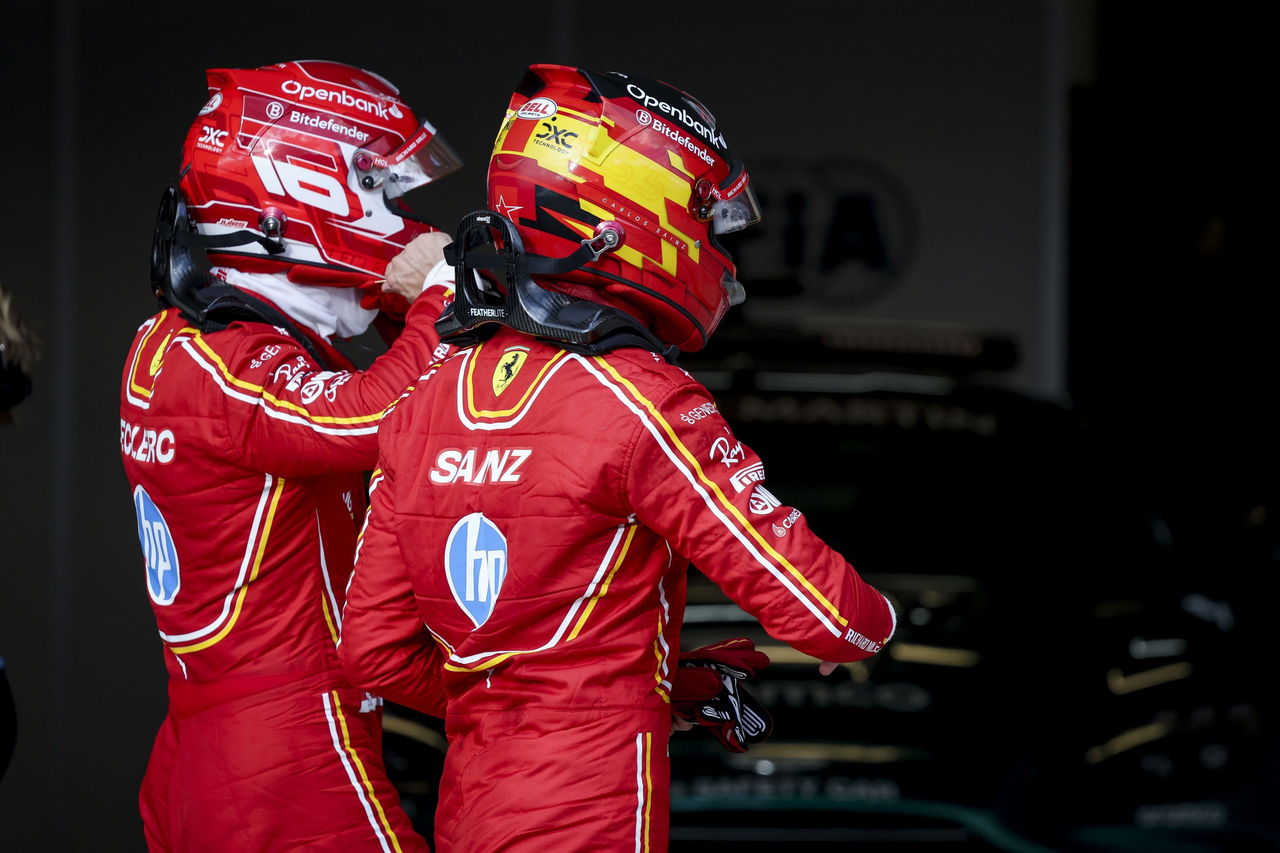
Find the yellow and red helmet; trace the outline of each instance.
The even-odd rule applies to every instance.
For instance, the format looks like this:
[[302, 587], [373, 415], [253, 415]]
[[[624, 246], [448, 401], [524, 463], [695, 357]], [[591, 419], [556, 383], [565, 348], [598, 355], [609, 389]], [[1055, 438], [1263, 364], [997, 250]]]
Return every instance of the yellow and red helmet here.
[[534, 276], [542, 286], [576, 297], [617, 307], [637, 317], [663, 342], [689, 352], [703, 347], [730, 305], [743, 301], [734, 263], [714, 237], [758, 222], [761, 213], [743, 164], [732, 156], [713, 115], [691, 95], [662, 82], [616, 73], [599, 73], [560, 65], [533, 65], [513, 97], [495, 143], [488, 171], [488, 207], [514, 222], [529, 254], [563, 258], [607, 228], [622, 236], [619, 244], [577, 270], [552, 277]]

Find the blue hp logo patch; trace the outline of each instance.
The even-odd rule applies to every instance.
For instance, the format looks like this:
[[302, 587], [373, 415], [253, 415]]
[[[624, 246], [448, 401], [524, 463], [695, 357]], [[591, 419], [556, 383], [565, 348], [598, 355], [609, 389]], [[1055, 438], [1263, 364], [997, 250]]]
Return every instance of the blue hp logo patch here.
[[160, 511], [141, 485], [134, 489], [134, 500], [138, 521], [138, 533], [145, 560], [148, 591], [153, 601], [159, 605], [168, 605], [173, 602], [180, 588], [179, 561], [168, 526]]
[[484, 624], [492, 614], [508, 568], [507, 545], [506, 538], [494, 524], [481, 513], [472, 513], [459, 520], [454, 526], [446, 543], [445, 562], [448, 581], [455, 600], [477, 628]]

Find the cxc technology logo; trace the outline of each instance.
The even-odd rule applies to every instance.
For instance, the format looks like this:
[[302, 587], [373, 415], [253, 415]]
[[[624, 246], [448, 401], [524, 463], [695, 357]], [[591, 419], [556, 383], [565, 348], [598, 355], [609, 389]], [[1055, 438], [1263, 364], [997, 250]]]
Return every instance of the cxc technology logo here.
[[167, 523], [159, 509], [141, 485], [134, 489], [134, 500], [138, 523], [138, 533], [144, 557], [148, 590], [151, 598], [157, 605], [166, 606], [172, 604], [180, 588], [180, 577], [178, 556]]
[[472, 513], [460, 519], [449, 534], [445, 550], [445, 564], [447, 579], [455, 601], [478, 629], [492, 616], [508, 567], [508, 551], [506, 538], [493, 522], [481, 513]]
[[201, 130], [201, 137], [197, 142], [197, 147], [206, 150], [217, 153], [223, 150], [225, 143], [225, 139], [228, 135], [228, 131], [217, 129], [208, 125], [202, 125]]

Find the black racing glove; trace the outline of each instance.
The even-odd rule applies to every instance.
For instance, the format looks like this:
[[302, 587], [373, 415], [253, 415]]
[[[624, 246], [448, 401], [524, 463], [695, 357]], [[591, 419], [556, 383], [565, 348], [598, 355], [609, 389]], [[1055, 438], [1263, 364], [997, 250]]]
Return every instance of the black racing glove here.
[[677, 718], [709, 728], [728, 752], [746, 752], [750, 744], [763, 742], [771, 735], [773, 724], [771, 715], [745, 688], [741, 682], [769, 664], [769, 657], [756, 650], [752, 641], [745, 638], [736, 638], [681, 654], [680, 663], [673, 680], [672, 703], [673, 713]]

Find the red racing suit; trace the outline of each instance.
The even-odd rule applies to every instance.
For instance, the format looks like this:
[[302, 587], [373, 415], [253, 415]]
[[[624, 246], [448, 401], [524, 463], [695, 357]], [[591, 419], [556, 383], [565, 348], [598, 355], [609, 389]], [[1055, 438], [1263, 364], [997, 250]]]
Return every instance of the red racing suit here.
[[378, 426], [384, 411], [432, 361], [439, 342], [432, 323], [441, 310], [441, 293], [431, 290], [412, 305], [402, 334], [368, 371], [359, 372], [324, 340], [311, 340], [339, 369], [323, 372], [303, 347], [279, 327], [249, 321], [207, 334], [190, 327], [175, 309], [164, 310], [142, 323], [128, 356], [122, 381], [121, 450], [136, 509], [150, 595], [170, 678], [170, 708], [156, 739], [140, 796], [146, 839], [152, 851], [362, 850], [404, 853], [429, 849], [413, 831], [384, 770], [381, 754], [381, 700], [351, 686], [342, 673], [336, 651], [342, 607], [365, 503], [364, 475], [376, 463]]
[[371, 506], [347, 600], [340, 653], [353, 682], [403, 704], [431, 710], [443, 666], [449, 742], [436, 823], [436, 851], [662, 851], [667, 846], [671, 672], [677, 661], [688, 564], [692, 561], [776, 638], [821, 660], [852, 661], [876, 653], [892, 634], [896, 620], [888, 601], [810, 530], [800, 511], [784, 505], [766, 489], [762, 461], [736, 439], [706, 389], [688, 374], [644, 349], [621, 349], [600, 357], [582, 356], [503, 328], [487, 342], [460, 350], [422, 378], [389, 415], [380, 435], [380, 466], [371, 483]]

